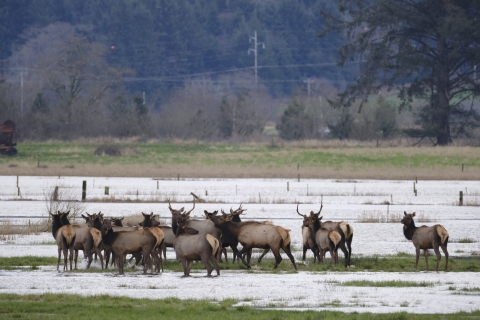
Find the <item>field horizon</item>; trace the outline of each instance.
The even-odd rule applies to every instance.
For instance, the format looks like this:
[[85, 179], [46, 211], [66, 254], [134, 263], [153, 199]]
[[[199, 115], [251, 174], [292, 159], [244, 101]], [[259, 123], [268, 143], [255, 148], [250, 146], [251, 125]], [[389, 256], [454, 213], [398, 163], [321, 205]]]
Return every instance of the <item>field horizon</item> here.
[[63, 176], [145, 177], [173, 179], [196, 178], [276, 178], [299, 179], [332, 179], [427, 180], [480, 180], [480, 149], [466, 146], [433, 147], [429, 146], [415, 147], [393, 144], [378, 146], [373, 143], [356, 144], [351, 142], [314, 141], [276, 144], [272, 143], [250, 143], [228, 144], [224, 143], [154, 142], [115, 142], [107, 143], [96, 142], [32, 142], [18, 143], [18, 157], [0, 157], [0, 175]]

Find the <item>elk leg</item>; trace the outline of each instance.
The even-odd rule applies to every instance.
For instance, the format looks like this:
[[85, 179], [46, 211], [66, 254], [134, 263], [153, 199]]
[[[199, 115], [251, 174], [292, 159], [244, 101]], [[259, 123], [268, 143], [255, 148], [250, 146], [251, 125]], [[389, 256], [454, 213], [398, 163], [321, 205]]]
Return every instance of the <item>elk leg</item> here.
[[305, 261], [306, 257], [306, 252], [308, 248], [304, 245], [303, 246], [303, 252], [302, 261]]
[[343, 253], [345, 258], [345, 267], [349, 267], [347, 266], [350, 265], [349, 258], [348, 258], [349, 256], [344, 242], [342, 242], [341, 241], [340, 246], [339, 246]]
[[420, 247], [418, 247], [420, 246], [416, 247], [416, 268], [418, 271], [418, 264], [420, 252]]
[[222, 246], [221, 251], [225, 257], [226, 264], [227, 262], [228, 264], [228, 260], [227, 251], [225, 247], [223, 247]]
[[[427, 271], [429, 270], [428, 263], [428, 250], [426, 249], [424, 249], [424, 255], [426, 263], [426, 267]], [[437, 270], [438, 268], [438, 259], [437, 261]]]
[[[349, 239], [347, 239], [346, 243], [347, 243], [349, 264], [350, 266], [351, 260], [351, 254], [352, 250], [351, 246], [353, 238], [353, 234], [352, 233]], [[338, 264], [338, 259], [337, 262]]]
[[436, 271], [438, 272], [438, 271], [439, 264], [441, 260], [441, 256], [438, 245], [437, 247], [434, 248], [434, 251], [437, 257]]
[[295, 269], [296, 271], [297, 269], [297, 268], [294, 257], [293, 256], [290, 249], [290, 244], [289, 244], [283, 248], [284, 251], [287, 255], [291, 261]]
[[187, 276], [190, 276], [191, 267], [192, 267], [193, 260], [187, 260]]
[[62, 247], [60, 246], [58, 246], [58, 256], [57, 267], [57, 271], [59, 271], [59, 266], [61, 258]]
[[270, 249], [265, 249], [261, 256], [258, 258], [258, 263], [260, 263], [264, 256], [268, 253]]
[[103, 271], [104, 268], [104, 258], [101, 252], [101, 249], [97, 247], [95, 247], [96, 254], [97, 254], [101, 262], [101, 267]]
[[245, 260], [243, 254], [249, 250], [253, 248], [249, 246], [244, 246], [241, 250], [237, 252], [237, 256], [240, 257], [240, 258], [246, 267], [249, 269], [251, 268], [249, 264]]
[[217, 273], [217, 276], [221, 275], [220, 274], [220, 268], [218, 262], [217, 263], [216, 259], [212, 258], [210, 258], [210, 260], [213, 264]]
[[446, 261], [445, 270], [446, 272], [447, 270], [448, 265], [448, 261], [449, 255], [447, 249], [445, 245], [441, 245], [442, 250], [444, 253]]
[[282, 260], [282, 258], [279, 252], [279, 249], [277, 248], [271, 248], [275, 258], [275, 263], [276, 261], [274, 268], [276, 269], [281, 262]]

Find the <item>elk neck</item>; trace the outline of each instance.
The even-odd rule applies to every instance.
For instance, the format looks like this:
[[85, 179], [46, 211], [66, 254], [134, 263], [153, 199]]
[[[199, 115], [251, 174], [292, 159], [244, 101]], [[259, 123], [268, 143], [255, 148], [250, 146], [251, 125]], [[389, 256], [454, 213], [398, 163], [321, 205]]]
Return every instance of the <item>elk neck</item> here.
[[415, 225], [414, 221], [412, 220], [409, 226], [404, 225], [403, 230], [405, 236], [408, 240], [412, 240], [414, 234], [417, 228]]

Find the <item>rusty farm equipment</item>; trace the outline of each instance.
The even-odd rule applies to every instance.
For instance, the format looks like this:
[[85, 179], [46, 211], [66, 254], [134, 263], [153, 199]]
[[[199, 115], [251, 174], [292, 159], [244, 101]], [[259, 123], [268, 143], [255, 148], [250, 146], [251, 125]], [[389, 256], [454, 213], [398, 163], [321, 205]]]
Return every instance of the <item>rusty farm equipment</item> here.
[[17, 145], [15, 137], [15, 123], [10, 120], [6, 120], [0, 127], [0, 155], [16, 156], [18, 152], [15, 146]]

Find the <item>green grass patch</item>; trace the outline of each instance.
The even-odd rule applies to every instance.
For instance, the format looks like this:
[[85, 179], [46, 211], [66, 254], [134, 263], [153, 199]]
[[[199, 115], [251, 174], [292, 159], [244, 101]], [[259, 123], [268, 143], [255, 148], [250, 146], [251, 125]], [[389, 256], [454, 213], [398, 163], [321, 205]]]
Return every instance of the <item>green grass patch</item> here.
[[[325, 264], [314, 263], [312, 258], [307, 259], [307, 263], [297, 262], [298, 271], [319, 272], [335, 271], [336, 272], [361, 272], [365, 271], [374, 272], [416, 272], [415, 265], [415, 256], [403, 253], [395, 255], [382, 257], [378, 256], [362, 257], [352, 257], [352, 267], [345, 269], [342, 257], [340, 256], [340, 264], [336, 265], [332, 265], [328, 257]], [[232, 263], [230, 259], [228, 263], [220, 263], [220, 270], [241, 270], [253, 273], [257, 272], [278, 273], [294, 273], [296, 272], [290, 260], [284, 258], [278, 267], [274, 269], [275, 262], [274, 259], [263, 259], [260, 264], [253, 258], [251, 262], [251, 269], [248, 269], [242, 262], [238, 263]], [[21, 269], [36, 268], [39, 266], [57, 266], [57, 257], [43, 257], [27, 256], [25, 257], [14, 257], [8, 258], [0, 257], [0, 269]], [[480, 272], [480, 264], [478, 260], [474, 259], [449, 259], [448, 272]], [[169, 259], [164, 262], [164, 270], [176, 272], [183, 272], [183, 268], [178, 261]], [[88, 270], [80, 268], [74, 272], [96, 273], [109, 272], [119, 272], [117, 267], [110, 267], [106, 271], [99, 268], [91, 268]], [[206, 272], [203, 263], [197, 262], [192, 265], [192, 272]], [[430, 255], [429, 262], [430, 271], [435, 271], [436, 257]], [[142, 268], [131, 268], [133, 264], [124, 268], [126, 273], [140, 272]], [[426, 266], [422, 255], [420, 258], [418, 271], [426, 271]], [[445, 260], [443, 256], [439, 268], [440, 272], [444, 270]], [[82, 263], [83, 257], [79, 258], [78, 264]], [[59, 265], [63, 266], [63, 257]]]
[[431, 287], [435, 283], [422, 281], [423, 282], [400, 281], [401, 280], [383, 281], [379, 281], [357, 280], [353, 280], [351, 281], [341, 282], [341, 285], [345, 286], [362, 287]]
[[[35, 269], [39, 266], [52, 265], [57, 265], [57, 258], [51, 257], [26, 256], [25, 256], [21, 257], [0, 257], [0, 269], [4, 269], [8, 270], [15, 269]], [[60, 264], [63, 266], [63, 257]]]
[[[239, 302], [230, 299], [221, 301], [209, 300], [183, 300], [172, 298], [157, 300], [125, 298], [102, 295], [91, 297], [84, 297], [77, 295], [50, 294], [30, 295], [0, 294], [0, 318], [5, 319], [102, 319], [171, 319], [179, 320], [186, 319], [206, 319], [210, 320], [249, 319], [263, 320], [268, 319], [306, 319], [310, 320], [317, 319], [355, 319], [359, 320], [376, 319], [438, 319], [439, 315], [431, 314], [409, 314], [405, 312], [383, 314], [361, 313], [346, 313], [335, 311], [302, 311], [268, 310], [268, 308], [258, 309], [246, 306], [235, 306]], [[480, 311], [440, 315], [444, 319], [458, 319], [464, 317], [480, 317]], [[335, 300], [330, 304], [323, 307], [337, 307], [342, 305], [341, 301]], [[270, 307], [277, 307], [273, 303]]]

